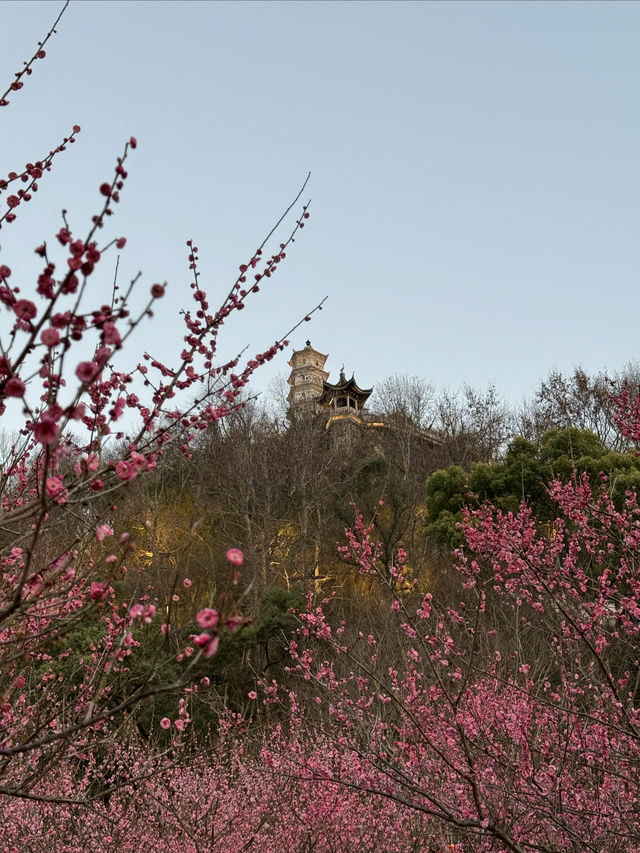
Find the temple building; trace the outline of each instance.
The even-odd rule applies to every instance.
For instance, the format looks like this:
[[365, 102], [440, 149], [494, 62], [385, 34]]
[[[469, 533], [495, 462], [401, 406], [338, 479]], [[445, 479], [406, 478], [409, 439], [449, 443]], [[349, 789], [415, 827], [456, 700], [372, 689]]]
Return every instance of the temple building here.
[[[388, 430], [397, 429], [400, 416], [405, 434], [408, 422], [406, 415], [383, 414], [370, 412], [366, 407], [373, 388], [363, 389], [357, 383], [353, 375], [347, 380], [343, 366], [337, 383], [328, 382], [329, 374], [324, 368], [328, 355], [313, 348], [307, 339], [305, 349], [293, 351], [289, 363], [291, 370], [288, 381], [290, 387], [287, 399], [289, 406], [287, 417], [291, 423], [310, 416], [317, 418], [319, 425], [323, 425], [335, 445], [347, 450], [367, 435], [374, 443], [373, 448], [380, 452], [379, 436]], [[417, 425], [409, 425], [412, 435], [433, 448], [440, 445], [443, 440], [438, 433]]]
[[290, 389], [287, 399], [289, 404], [289, 418], [293, 419], [303, 413], [326, 414], [327, 418], [326, 425], [327, 429], [339, 421], [348, 421], [360, 425], [372, 425], [365, 407], [373, 388], [365, 389], [359, 387], [353, 375], [347, 380], [342, 368], [338, 383], [333, 384], [328, 381], [329, 374], [324, 368], [328, 355], [317, 351], [308, 340], [304, 349], [293, 352], [289, 363], [291, 371], [288, 381]]

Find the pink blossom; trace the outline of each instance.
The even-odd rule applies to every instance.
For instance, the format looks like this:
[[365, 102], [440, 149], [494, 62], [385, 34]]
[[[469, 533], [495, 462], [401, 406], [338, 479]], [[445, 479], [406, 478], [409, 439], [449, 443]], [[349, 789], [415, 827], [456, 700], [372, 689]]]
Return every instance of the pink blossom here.
[[75, 372], [77, 377], [83, 384], [87, 384], [91, 382], [99, 372], [99, 365], [94, 361], [86, 361], [84, 362], [80, 362], [77, 367]]
[[202, 633], [198, 635], [190, 635], [195, 645], [202, 647], [207, 645], [211, 639], [211, 636], [207, 633]]
[[257, 692], [254, 690], [248, 692], [248, 698], [252, 700], [256, 700], [257, 698]]
[[149, 604], [146, 608], [142, 619], [143, 623], [147, 624], [151, 624], [156, 611], [155, 605]]
[[225, 622], [226, 626], [233, 632], [242, 624], [243, 618], [241, 614], [236, 612], [236, 613], [230, 613]]
[[96, 532], [95, 537], [98, 542], [103, 542], [105, 538], [109, 536], [113, 536], [114, 531], [110, 525], [106, 524], [102, 524], [97, 528]]
[[174, 725], [177, 730], [181, 732], [184, 730], [185, 726], [185, 721], [182, 719], [178, 719], [174, 721]]
[[171, 721], [169, 718], [165, 717], [160, 720], [160, 725], [164, 730], [168, 730], [171, 726]]
[[100, 368], [104, 366], [112, 352], [111, 348], [104, 346], [97, 349], [94, 355], [94, 359]]
[[217, 651], [219, 644], [219, 636], [215, 635], [211, 640], [206, 646], [203, 653], [205, 658], [209, 658], [214, 655]]
[[184, 588], [188, 588], [192, 585], [192, 581], [188, 578], [184, 578], [183, 581], [183, 586]]
[[226, 555], [227, 560], [234, 565], [239, 566], [243, 564], [244, 557], [243, 553], [240, 549], [236, 548], [231, 548], [227, 550]]
[[218, 623], [218, 613], [215, 609], [209, 608], [203, 608], [197, 615], [196, 620], [200, 628], [214, 628]]
[[105, 597], [106, 593], [107, 586], [105, 583], [97, 582], [93, 582], [90, 586], [89, 594], [91, 599], [95, 601], [101, 600]]
[[134, 605], [129, 609], [129, 615], [131, 619], [139, 618], [143, 614], [144, 610], [144, 605], [138, 603]]
[[102, 330], [102, 336], [105, 343], [117, 346], [121, 344], [121, 338], [119, 332], [114, 323], [110, 321], [106, 321], [103, 325]]
[[142, 454], [135, 450], [131, 450], [130, 457], [131, 455], [131, 461], [136, 471], [144, 470], [147, 465], [147, 461], [146, 457]]
[[129, 481], [135, 478], [136, 474], [135, 470], [131, 464], [125, 460], [120, 460], [115, 467], [116, 473], [122, 481]]
[[54, 497], [60, 493], [64, 488], [62, 481], [57, 477], [48, 477], [46, 481], [46, 490], [49, 497]]
[[99, 465], [99, 457], [95, 454], [88, 454], [86, 461], [86, 467], [88, 472], [94, 472], [98, 469]]
[[55, 346], [59, 343], [60, 339], [60, 334], [56, 329], [52, 328], [48, 328], [43, 330], [40, 336], [42, 343], [46, 346], [50, 348]]
[[115, 402], [112, 408], [109, 413], [113, 421], [118, 420], [121, 416], [125, 408], [126, 402], [125, 398], [121, 395]]

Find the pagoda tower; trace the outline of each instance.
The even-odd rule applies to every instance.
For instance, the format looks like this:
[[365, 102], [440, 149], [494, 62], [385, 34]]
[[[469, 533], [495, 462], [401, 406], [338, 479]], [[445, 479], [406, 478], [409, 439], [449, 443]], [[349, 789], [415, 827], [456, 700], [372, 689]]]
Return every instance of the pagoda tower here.
[[323, 394], [324, 386], [329, 374], [324, 368], [328, 355], [315, 350], [307, 339], [305, 349], [294, 351], [288, 363], [291, 368], [291, 372], [288, 381], [290, 388], [287, 399], [290, 407], [290, 414], [306, 411], [316, 412], [318, 408], [317, 404]]

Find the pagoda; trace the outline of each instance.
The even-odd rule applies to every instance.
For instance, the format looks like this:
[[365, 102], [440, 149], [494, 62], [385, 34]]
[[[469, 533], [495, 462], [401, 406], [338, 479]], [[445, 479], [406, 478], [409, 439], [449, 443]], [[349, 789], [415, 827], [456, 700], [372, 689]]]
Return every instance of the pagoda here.
[[324, 369], [328, 355], [315, 350], [308, 339], [305, 348], [292, 353], [289, 363], [291, 371], [288, 381], [290, 389], [287, 399], [289, 403], [289, 417], [291, 418], [303, 413], [326, 414], [328, 419], [326, 425], [328, 429], [335, 421], [346, 420], [362, 424], [364, 409], [373, 389], [363, 389], [357, 384], [353, 375], [347, 380], [342, 366], [338, 383], [333, 384], [328, 381], [329, 373]]
[[325, 363], [328, 356], [316, 350], [311, 346], [311, 342], [307, 339], [305, 349], [294, 351], [288, 363], [291, 368], [291, 372], [288, 381], [290, 388], [287, 398], [289, 405], [289, 416], [295, 415], [300, 412], [317, 411], [317, 403], [323, 394], [324, 386], [329, 374], [324, 368]]
[[343, 366], [340, 373], [339, 381], [335, 384], [324, 381], [322, 396], [318, 400], [318, 406], [328, 410], [329, 416], [327, 427], [339, 420], [347, 419], [361, 423], [364, 409], [373, 389], [363, 389], [358, 386], [353, 375], [350, 379], [346, 379]]

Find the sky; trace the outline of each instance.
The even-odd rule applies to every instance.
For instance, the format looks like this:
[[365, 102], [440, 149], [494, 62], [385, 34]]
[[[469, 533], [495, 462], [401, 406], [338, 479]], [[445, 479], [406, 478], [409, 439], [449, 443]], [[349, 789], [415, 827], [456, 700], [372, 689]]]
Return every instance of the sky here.
[[[491, 384], [511, 404], [531, 395], [550, 370], [615, 371], [638, 356], [640, 117], [638, 108], [640, 3], [416, 2], [145, 2], [73, 0], [24, 88], [1, 113], [0, 174], [46, 154], [77, 123], [83, 128], [76, 144], [61, 155], [18, 221], [0, 231], [0, 259], [27, 283], [38, 273], [33, 248], [58, 232], [62, 207], [80, 231], [100, 205], [99, 185], [111, 177], [115, 159], [131, 134], [139, 139], [117, 214], [108, 222], [108, 236], [127, 236], [118, 271], [122, 283], [141, 271], [141, 295], [156, 281], [169, 283], [158, 313], [132, 340], [132, 352], [180, 353], [184, 329], [177, 313], [190, 301], [186, 240], [192, 237], [199, 247], [202, 283], [213, 307], [310, 174], [311, 217], [279, 271], [224, 331], [222, 354], [261, 352], [328, 295], [324, 309], [295, 333], [290, 343], [300, 349], [307, 338], [324, 354], [334, 382], [342, 365], [365, 388], [393, 374], [414, 375], [447, 389]], [[62, 2], [0, 2], [0, 79], [8, 82], [54, 21]], [[287, 375], [287, 354], [256, 374], [252, 390], [265, 394], [276, 374]], [[109, 294], [115, 254], [91, 283]]]

